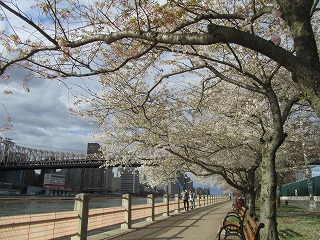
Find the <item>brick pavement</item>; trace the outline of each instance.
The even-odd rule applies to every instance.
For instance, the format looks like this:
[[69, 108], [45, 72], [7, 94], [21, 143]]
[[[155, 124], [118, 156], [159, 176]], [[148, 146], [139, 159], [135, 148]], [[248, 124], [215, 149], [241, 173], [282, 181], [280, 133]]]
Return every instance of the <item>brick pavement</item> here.
[[179, 214], [175, 214], [168, 217], [162, 217], [158, 218], [153, 222], [142, 222], [135, 224], [133, 224], [132, 229], [127, 230], [125, 229], [117, 229], [101, 233], [88, 237], [88, 240], [153, 240], [157, 239], [166, 240], [182, 239], [189, 240], [209, 240], [215, 239], [220, 225], [227, 212], [231, 210], [231, 201], [227, 201], [211, 205], [194, 209], [193, 209], [188, 212], [182, 212]]

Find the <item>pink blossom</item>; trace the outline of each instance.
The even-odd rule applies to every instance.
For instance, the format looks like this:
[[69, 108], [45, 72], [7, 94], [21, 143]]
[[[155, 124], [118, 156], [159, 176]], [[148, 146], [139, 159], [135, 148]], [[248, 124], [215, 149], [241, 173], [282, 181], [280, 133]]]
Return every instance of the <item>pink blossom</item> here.
[[13, 93], [12, 91], [6, 90], [4, 92], [5, 95], [9, 95]]
[[277, 34], [273, 34], [271, 37], [271, 41], [275, 44], [273, 45], [279, 46], [281, 42], [281, 39], [279, 35]]
[[69, 48], [68, 50], [67, 44], [67, 41], [64, 39], [60, 39], [59, 38], [58, 43], [63, 52], [68, 52]]
[[58, 41], [59, 46], [61, 47], [66, 46], [66, 41], [64, 39], [60, 38]]

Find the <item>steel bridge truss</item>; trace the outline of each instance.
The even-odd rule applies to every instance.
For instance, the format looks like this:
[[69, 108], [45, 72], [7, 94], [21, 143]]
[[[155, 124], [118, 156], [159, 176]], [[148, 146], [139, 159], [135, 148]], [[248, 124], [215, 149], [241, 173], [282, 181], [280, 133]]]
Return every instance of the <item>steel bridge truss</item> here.
[[102, 166], [105, 162], [105, 157], [101, 154], [86, 154], [67, 152], [59, 152], [36, 149], [28, 148], [15, 145], [13, 142], [0, 138], [0, 171], [3, 170], [39, 169], [48, 168], [61, 168], [90, 167], [97, 167]]

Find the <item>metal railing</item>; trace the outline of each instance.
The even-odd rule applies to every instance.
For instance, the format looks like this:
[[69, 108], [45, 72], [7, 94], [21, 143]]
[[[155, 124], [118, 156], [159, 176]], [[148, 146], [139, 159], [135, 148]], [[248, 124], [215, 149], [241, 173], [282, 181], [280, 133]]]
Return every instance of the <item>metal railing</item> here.
[[[174, 212], [179, 213], [183, 207], [183, 203], [177, 194], [173, 201], [169, 201], [169, 197], [166, 193], [163, 197], [163, 202], [159, 202], [155, 203], [153, 194], [148, 195], [147, 204], [136, 205], [132, 205], [131, 195], [125, 193], [122, 197], [122, 206], [103, 208], [89, 209], [89, 195], [83, 194], [77, 194], [75, 200], [74, 211], [56, 212], [51, 213], [31, 214], [15, 216], [0, 217], [0, 239], [39, 240], [64, 238], [69, 237], [74, 240], [86, 239], [90, 231], [119, 225], [125, 229], [130, 229], [135, 221], [143, 219], [150, 221], [154, 221], [156, 216], [163, 215], [168, 216]], [[223, 196], [201, 195], [196, 199], [196, 206], [199, 207], [214, 204], [223, 200]]]

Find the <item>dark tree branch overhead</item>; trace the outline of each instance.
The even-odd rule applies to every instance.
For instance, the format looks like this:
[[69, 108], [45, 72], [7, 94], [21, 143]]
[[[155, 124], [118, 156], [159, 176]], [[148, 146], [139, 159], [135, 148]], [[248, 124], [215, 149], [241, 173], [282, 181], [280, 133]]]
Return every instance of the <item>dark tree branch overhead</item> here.
[[55, 45], [59, 46], [56, 40], [52, 38], [36, 24], [32, 21], [10, 7], [1, 0], [0, 2], [0, 6], [1, 6], [7, 9], [7, 10], [15, 15], [22, 20], [29, 24], [39, 32], [48, 40]]

